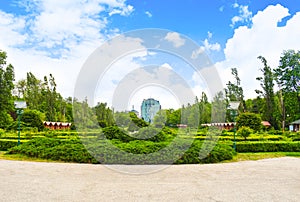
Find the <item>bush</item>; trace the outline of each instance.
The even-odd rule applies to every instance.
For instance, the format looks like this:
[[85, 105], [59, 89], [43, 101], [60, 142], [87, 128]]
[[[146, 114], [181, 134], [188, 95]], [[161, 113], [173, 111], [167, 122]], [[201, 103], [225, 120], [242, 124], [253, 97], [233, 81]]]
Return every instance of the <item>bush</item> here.
[[6, 151], [10, 148], [17, 146], [17, 140], [11, 140], [1, 139], [0, 142], [0, 151]]
[[246, 126], [243, 126], [239, 128], [237, 132], [238, 134], [245, 138], [246, 141], [247, 138], [247, 136], [248, 138], [253, 131], [252, 130], [252, 129]]
[[78, 140], [62, 140], [50, 138], [36, 138], [32, 140], [24, 143], [19, 146], [13, 147], [8, 150], [8, 154], [22, 154], [30, 157], [48, 159], [68, 162], [89, 163], [98, 163], [87, 151], [82, 143]]
[[247, 113], [243, 113], [238, 116], [236, 121], [237, 123], [237, 128], [239, 128], [243, 126], [246, 126], [252, 129], [257, 132], [258, 131], [262, 128], [261, 120], [260, 116], [254, 113], [246, 112]]
[[[36, 138], [30, 141], [9, 149], [9, 154], [22, 154], [31, 157], [71, 162], [86, 163], [99, 163], [98, 160], [102, 163], [109, 164], [161, 164], [172, 163], [176, 160], [175, 164], [204, 163], [214, 163], [231, 159], [234, 153], [232, 148], [227, 145], [216, 145], [211, 151], [207, 151], [203, 157], [199, 158], [203, 142], [195, 140], [191, 146], [189, 140], [182, 140], [175, 142], [171, 150], [168, 142], [157, 142], [137, 140], [126, 143], [119, 140], [113, 140], [109, 141], [105, 140], [100, 140], [88, 142], [84, 145], [78, 140], [61, 140], [50, 138]], [[184, 149], [189, 148], [187, 151]]]
[[115, 139], [116, 139], [120, 140], [124, 142], [128, 142], [134, 140], [134, 138], [130, 136], [126, 133], [127, 132], [121, 129], [117, 126], [109, 126], [111, 127], [107, 127], [102, 130], [104, 135], [105, 135], [106, 138], [110, 140]]
[[300, 152], [300, 142], [237, 142], [237, 144], [236, 146], [237, 152]]

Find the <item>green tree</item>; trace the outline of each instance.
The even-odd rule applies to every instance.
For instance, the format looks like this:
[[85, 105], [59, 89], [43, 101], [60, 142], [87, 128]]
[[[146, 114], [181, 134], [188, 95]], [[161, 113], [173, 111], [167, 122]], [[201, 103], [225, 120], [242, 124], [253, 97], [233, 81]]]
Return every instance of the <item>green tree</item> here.
[[284, 52], [280, 58], [280, 65], [274, 70], [276, 78], [280, 91], [280, 98], [281, 108], [282, 120], [284, 126], [287, 118], [287, 122], [290, 122], [300, 118], [300, 51], [289, 50]]
[[277, 129], [281, 128], [278, 125], [278, 120], [276, 120], [275, 112], [277, 111], [277, 107], [275, 103], [274, 84], [274, 76], [271, 68], [268, 66], [267, 61], [264, 57], [260, 56], [257, 58], [260, 59], [264, 66], [261, 70], [262, 74], [263, 72], [263, 77], [257, 77], [256, 79], [262, 83], [260, 84], [263, 90], [256, 90], [257, 95], [262, 95], [265, 99], [265, 103], [263, 116], [264, 120], [266, 120], [270, 122], [272, 126], [276, 129]]
[[[225, 92], [228, 103], [230, 101], [240, 101], [240, 106], [239, 110], [242, 111], [244, 111], [245, 106], [244, 101], [243, 89], [241, 85], [241, 81], [238, 75], [238, 71], [237, 68], [232, 68], [231, 70], [231, 74], [232, 74], [234, 78], [234, 82], [229, 81], [226, 85], [227, 87], [226, 89], [225, 87]], [[229, 117], [231, 116], [226, 116]]]
[[262, 126], [261, 121], [262, 123], [260, 116], [254, 113], [248, 112], [244, 112], [246, 113], [241, 113], [237, 118], [236, 120], [237, 128], [242, 128], [240, 127], [246, 126], [254, 130], [254, 131], [258, 131], [260, 130]]
[[154, 117], [153, 123], [154, 127], [159, 128], [163, 128], [165, 126], [167, 118], [166, 114], [166, 110], [160, 110]]
[[6, 62], [7, 57], [6, 53], [0, 50], [0, 128], [6, 128], [12, 121], [12, 117], [8, 114], [13, 111], [13, 98], [12, 93], [11, 93], [14, 88], [14, 83], [13, 85], [14, 77], [14, 69], [12, 65], [10, 64], [7, 65]]
[[34, 127], [38, 129], [40, 131], [44, 129], [43, 120], [45, 115], [42, 113], [36, 110], [34, 110], [26, 109], [23, 114], [22, 117], [22, 122], [26, 123], [26, 125], [30, 127]]
[[277, 81], [285, 93], [286, 92], [295, 92], [295, 96], [297, 97], [299, 106], [300, 108], [300, 51], [288, 50], [289, 51], [284, 51], [283, 54], [280, 59], [280, 63], [279, 68], [275, 69], [275, 73], [277, 80]]
[[246, 126], [243, 126], [239, 128], [237, 132], [237, 134], [238, 134], [245, 138], [246, 141], [247, 137], [249, 137], [252, 132], [253, 132], [251, 128]]

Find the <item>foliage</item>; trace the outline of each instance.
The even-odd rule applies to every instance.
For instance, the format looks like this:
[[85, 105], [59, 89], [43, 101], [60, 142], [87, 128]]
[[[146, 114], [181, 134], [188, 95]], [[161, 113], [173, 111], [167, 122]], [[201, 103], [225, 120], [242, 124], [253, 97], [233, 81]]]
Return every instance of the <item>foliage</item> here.
[[0, 139], [0, 151], [6, 151], [10, 148], [17, 146], [17, 140], [4, 139]]
[[278, 142], [274, 142], [268, 141], [270, 142], [237, 142], [237, 144], [236, 146], [237, 152], [300, 152], [300, 142], [282, 142], [276, 141]]
[[125, 131], [120, 128], [116, 126], [109, 126], [111, 127], [107, 127], [102, 130], [102, 131], [106, 138], [110, 140], [117, 139], [124, 142], [128, 142], [132, 140], [134, 140], [134, 138], [130, 136], [125, 132], [127, 131]]
[[259, 77], [255, 79], [261, 82], [262, 91], [258, 90], [256, 90], [256, 94], [257, 93], [265, 98], [265, 103], [263, 116], [264, 120], [269, 121], [271, 124], [275, 129], [279, 129], [276, 118], [275, 113], [277, 108], [275, 104], [274, 85], [274, 76], [271, 68], [268, 66], [267, 61], [264, 57], [260, 56], [258, 57], [262, 62], [264, 66], [261, 70], [263, 74], [263, 77]]
[[22, 154], [31, 157], [55, 160], [68, 162], [89, 163], [98, 163], [86, 150], [79, 140], [70, 140], [66, 141], [50, 138], [36, 138], [24, 143], [19, 146], [14, 147], [9, 149], [8, 154]]
[[253, 131], [250, 127], [246, 126], [243, 126], [239, 128], [237, 132], [238, 134], [245, 138], [246, 141], [247, 138], [247, 136], [248, 138]]
[[133, 112], [129, 112], [129, 114], [131, 121], [128, 128], [128, 131], [132, 132], [137, 131], [141, 128], [146, 127], [149, 125], [147, 122], [142, 119], [138, 118], [136, 114]]
[[261, 128], [262, 127], [261, 120], [260, 116], [254, 113], [248, 112], [247, 112], [239, 115], [236, 120], [237, 128], [239, 128], [243, 126], [246, 126], [254, 130], [255, 131], [259, 131]]
[[11, 112], [13, 108], [13, 104], [12, 93], [11, 93], [14, 87], [13, 83], [14, 79], [14, 69], [12, 65], [10, 64], [7, 65], [6, 62], [7, 57], [6, 53], [0, 50], [0, 128], [6, 128], [11, 122], [11, 120], [9, 116], [9, 112]]
[[40, 112], [36, 110], [25, 110], [22, 116], [22, 122], [26, 123], [28, 127], [36, 127], [40, 131], [44, 129], [43, 121], [42, 120], [43, 114]]
[[[225, 89], [225, 93], [227, 100], [227, 102], [232, 101], [238, 101], [241, 103], [240, 106], [239, 110], [242, 111], [244, 111], [244, 100], [243, 89], [241, 86], [241, 81], [238, 75], [238, 71], [237, 68], [231, 68], [231, 73], [235, 80], [233, 83], [230, 81], [226, 84], [227, 88]], [[231, 121], [231, 116], [228, 115], [230, 114], [227, 114], [228, 120]]]
[[107, 103], [98, 103], [94, 108], [95, 113], [97, 118], [97, 120], [101, 128], [102, 127], [113, 126], [115, 123], [113, 115], [113, 111], [108, 107], [107, 108]]
[[[121, 157], [119, 151], [110, 146], [106, 141], [98, 141], [91, 144], [85, 145], [88, 149], [88, 152], [79, 140], [61, 140], [50, 138], [36, 138], [17, 146], [9, 149], [8, 154], [22, 154], [31, 157], [55, 160], [68, 162], [89, 163], [99, 163], [98, 160], [102, 163], [109, 164], [151, 164], [172, 163], [174, 159], [170, 158], [176, 153], [180, 154], [180, 148], [184, 148], [186, 143], [185, 141], [177, 142], [173, 150], [169, 150], [167, 149], [163, 150], [163, 155], [156, 151], [159, 151], [168, 146], [165, 142], [156, 142], [143, 141], [143, 144], [138, 140], [127, 143], [114, 141], [114, 144], [123, 152]], [[174, 163], [179, 164], [202, 163], [214, 163], [232, 159], [234, 153], [231, 147], [227, 145], [217, 145], [202, 158], [199, 158], [199, 154], [201, 149], [202, 143], [201, 141], [194, 141], [186, 153]], [[147, 155], [140, 155], [142, 154], [149, 154]]]

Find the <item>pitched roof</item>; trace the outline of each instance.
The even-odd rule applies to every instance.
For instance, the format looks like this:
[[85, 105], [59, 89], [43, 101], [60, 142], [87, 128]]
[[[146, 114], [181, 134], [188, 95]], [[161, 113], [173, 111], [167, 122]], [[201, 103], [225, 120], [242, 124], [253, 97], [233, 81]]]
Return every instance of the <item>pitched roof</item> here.
[[262, 121], [262, 123], [261, 121], [262, 125], [267, 126], [271, 126], [271, 124], [267, 121]]
[[296, 124], [300, 124], [300, 119], [295, 121], [291, 123], [289, 124], [291, 125]]

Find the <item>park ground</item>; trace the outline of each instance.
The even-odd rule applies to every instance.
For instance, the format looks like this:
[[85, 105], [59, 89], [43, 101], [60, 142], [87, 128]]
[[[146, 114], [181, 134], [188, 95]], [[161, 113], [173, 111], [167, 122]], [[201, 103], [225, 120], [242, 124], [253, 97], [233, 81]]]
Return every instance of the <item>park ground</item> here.
[[[272, 158], [253, 161], [245, 161], [226, 163], [198, 165], [172, 165], [148, 174], [127, 174], [103, 165], [79, 164], [66, 163], [15, 161], [0, 159], [0, 188], [1, 196], [0, 201], [298, 201], [300, 197], [300, 158], [292, 157], [281, 157], [279, 158]], [[140, 166], [125, 166], [128, 171], [143, 169], [146, 167]]]

